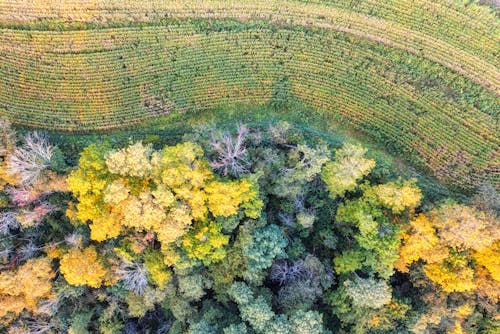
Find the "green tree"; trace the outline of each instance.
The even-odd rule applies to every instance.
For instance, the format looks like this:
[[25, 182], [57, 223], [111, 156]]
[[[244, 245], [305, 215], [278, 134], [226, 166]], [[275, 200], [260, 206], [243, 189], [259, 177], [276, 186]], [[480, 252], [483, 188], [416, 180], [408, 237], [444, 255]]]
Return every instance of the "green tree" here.
[[243, 255], [245, 256], [247, 265], [244, 277], [250, 281], [255, 281], [261, 279], [261, 271], [270, 267], [272, 265], [274, 258], [282, 258], [286, 257], [285, 249], [288, 244], [288, 240], [284, 236], [282, 230], [277, 225], [271, 224], [264, 227], [257, 228], [253, 233], [251, 241], [243, 246]]
[[366, 279], [357, 277], [353, 281], [349, 280], [344, 282], [347, 294], [352, 300], [353, 305], [357, 307], [365, 307], [377, 309], [390, 302], [392, 297], [391, 290], [386, 281], [382, 280], [378, 280], [371, 278]]
[[332, 198], [339, 196], [343, 197], [346, 191], [351, 191], [356, 190], [357, 182], [370, 173], [370, 172], [375, 166], [375, 161], [370, 159], [364, 158], [367, 150], [357, 145], [349, 144], [345, 144], [342, 149], [336, 150], [334, 160], [325, 164], [321, 173], [322, 180], [324, 181], [329, 191]]

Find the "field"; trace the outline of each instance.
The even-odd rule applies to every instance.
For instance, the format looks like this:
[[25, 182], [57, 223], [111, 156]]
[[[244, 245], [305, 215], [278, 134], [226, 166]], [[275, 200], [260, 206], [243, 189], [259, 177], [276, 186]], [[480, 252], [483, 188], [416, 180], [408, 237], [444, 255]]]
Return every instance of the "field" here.
[[430, 171], [441, 180], [462, 188], [476, 187], [486, 180], [498, 187], [500, 183], [499, 163], [500, 26], [495, 13], [491, 8], [474, 4], [462, 5], [452, 1], [205, 1], [85, 1], [35, 1], [28, 3], [5, 0], [0, 2], [0, 112], [16, 124], [29, 127], [82, 132], [101, 131], [127, 127], [153, 117], [166, 123], [170, 114], [240, 104], [272, 105], [285, 108], [292, 99], [319, 112], [326, 122], [334, 122], [361, 132], [386, 145], [389, 150]]
[[0, 0], [0, 334], [139, 334], [500, 334], [500, 0]]

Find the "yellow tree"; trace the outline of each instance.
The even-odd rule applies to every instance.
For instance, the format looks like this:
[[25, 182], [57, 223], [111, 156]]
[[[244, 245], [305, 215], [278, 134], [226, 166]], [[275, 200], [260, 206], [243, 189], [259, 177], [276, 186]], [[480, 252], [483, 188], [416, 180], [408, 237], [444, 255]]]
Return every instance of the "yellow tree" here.
[[[169, 245], [185, 234], [192, 226], [194, 222], [206, 222], [218, 217], [225, 217], [236, 215], [240, 210], [249, 218], [258, 218], [263, 204], [259, 198], [257, 184], [249, 179], [230, 181], [217, 179], [211, 170], [208, 163], [203, 157], [203, 151], [199, 145], [189, 142], [165, 147], [160, 151], [156, 151], [149, 146], [138, 143], [117, 151], [110, 151], [106, 147], [92, 146], [85, 149], [81, 156], [78, 169], [71, 173], [68, 179], [68, 184], [78, 201], [75, 208], [68, 211], [68, 215], [76, 222], [90, 223], [91, 239], [99, 241], [117, 237], [126, 231], [151, 232], [155, 234], [163, 249], [166, 257], [171, 258], [173, 249]], [[221, 247], [223, 243], [215, 243]]]
[[[407, 227], [403, 234], [403, 243], [399, 252], [400, 257], [395, 267], [402, 272], [408, 272], [411, 264], [421, 261], [423, 272], [428, 280], [440, 287], [442, 294], [461, 293], [474, 294], [481, 298], [467, 299], [468, 302], [459, 306], [447, 305], [446, 298], [437, 300], [431, 298], [430, 302], [436, 307], [441, 309], [441, 313], [435, 315], [434, 323], [439, 324], [442, 318], [455, 319], [448, 328], [448, 332], [453, 333], [463, 332], [462, 326], [468, 316], [473, 313], [477, 305], [486, 307], [490, 304], [497, 304], [500, 299], [500, 246], [499, 223], [498, 218], [492, 214], [488, 214], [472, 207], [451, 203], [446, 203], [426, 214], [419, 214]], [[424, 314], [417, 324], [423, 328], [425, 323], [430, 321], [430, 314]]]
[[408, 208], [412, 209], [417, 207], [420, 203], [422, 196], [420, 189], [415, 184], [415, 180], [410, 180], [403, 182], [391, 182], [375, 186], [372, 189], [375, 195], [381, 204], [391, 209], [395, 213], [400, 213]]
[[94, 288], [99, 288], [105, 280], [110, 278], [110, 274], [106, 269], [103, 260], [99, 257], [95, 248], [91, 246], [83, 249], [72, 248], [60, 258], [60, 271], [68, 283], [72, 285], [87, 285]]
[[29, 259], [27, 262], [16, 269], [0, 272], [0, 317], [4, 317], [10, 312], [17, 314], [24, 310], [32, 311], [36, 311], [38, 302], [42, 299], [51, 297], [51, 293], [52, 285], [51, 281], [56, 274], [52, 271], [51, 264], [52, 260], [47, 257]]

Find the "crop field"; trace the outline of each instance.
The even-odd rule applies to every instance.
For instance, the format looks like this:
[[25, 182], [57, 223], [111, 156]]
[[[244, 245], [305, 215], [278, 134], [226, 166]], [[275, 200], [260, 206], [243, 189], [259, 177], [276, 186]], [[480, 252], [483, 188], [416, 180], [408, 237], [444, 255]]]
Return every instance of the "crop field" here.
[[137, 333], [176, 334], [500, 334], [500, 0], [0, 0], [0, 333], [17, 334], [133, 334]]
[[500, 24], [496, 13], [489, 7], [452, 1], [276, 1], [174, 1], [104, 0], [82, 1], [28, 1], [0, 0], [0, 113], [15, 124], [28, 127], [77, 132], [105, 131], [132, 126], [153, 118], [166, 123], [172, 114], [239, 104], [286, 106], [293, 99], [321, 114], [325, 122], [334, 122], [365, 134], [418, 165], [426, 168], [441, 180], [462, 188], [475, 187], [487, 180], [498, 188], [500, 184], [500, 139], [499, 135], [500, 93]]

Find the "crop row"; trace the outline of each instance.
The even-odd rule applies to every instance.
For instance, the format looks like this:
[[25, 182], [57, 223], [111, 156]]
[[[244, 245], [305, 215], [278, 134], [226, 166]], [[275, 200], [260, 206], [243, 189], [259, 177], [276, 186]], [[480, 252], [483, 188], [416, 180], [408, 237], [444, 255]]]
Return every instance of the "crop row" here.
[[[129, 17], [139, 21], [152, 19], [164, 16], [183, 18], [233, 18], [241, 20], [265, 19], [273, 22], [312, 27], [325, 28], [348, 33], [417, 54], [451, 69], [465, 76], [500, 95], [499, 47], [498, 22], [485, 14], [480, 17], [492, 23], [488, 31], [482, 24], [473, 25], [461, 24], [468, 16], [452, 15], [457, 9], [446, 11], [446, 7], [433, 5], [429, 2], [420, 2], [421, 6], [411, 7], [410, 3], [402, 2], [403, 8], [429, 8], [429, 15], [423, 15], [425, 21], [419, 23], [414, 19], [420, 15], [403, 15], [398, 18], [388, 15], [377, 17], [368, 15], [361, 10], [357, 12], [337, 7], [342, 3], [307, 3], [295, 1], [265, 1], [224, 1], [163, 1], [141, 2], [135, 1], [94, 1], [80, 7], [73, 1], [56, 2], [50, 1], [42, 6], [20, 7], [13, 2], [4, 0], [0, 12], [0, 20], [23, 20], [38, 16], [50, 15], [75, 20], [87, 20], [99, 17], [101, 21], [125, 20]], [[442, 13], [446, 13], [444, 22], [439, 19]], [[440, 31], [450, 25], [445, 32]], [[371, 8], [367, 2], [365, 8]], [[430, 30], [426, 27], [435, 27]]]
[[[450, 89], [439, 84], [422, 89], [415, 84], [415, 73], [405, 72], [403, 65], [405, 59], [415, 61], [416, 57], [399, 53], [403, 60], [393, 60], [389, 57], [394, 51], [340, 34], [313, 35], [293, 30], [251, 30], [238, 33], [224, 32], [196, 33], [186, 28], [168, 30], [150, 28], [145, 31], [120, 29], [113, 31], [115, 45], [109, 45], [104, 38], [91, 42], [96, 52], [70, 53], [49, 53], [40, 45], [28, 45], [26, 53], [4, 46], [0, 54], [0, 74], [4, 79], [0, 84], [0, 107], [16, 122], [25, 125], [66, 130], [97, 130], [124, 126], [174, 111], [180, 112], [242, 102], [263, 104], [271, 101], [275, 83], [284, 78], [290, 81], [292, 95], [321, 111], [328, 118], [340, 121], [391, 145], [396, 150], [415, 157], [422, 164], [434, 170], [453, 163], [456, 156], [463, 156], [467, 163], [463, 168], [449, 168], [442, 177], [473, 185], [487, 177], [498, 185], [498, 174], [490, 171], [499, 158], [493, 155], [498, 149], [498, 119], [489, 112], [471, 107], [464, 114], [459, 105], [441, 95], [426, 92]], [[20, 40], [26, 40], [23, 34], [31, 35], [31, 40], [42, 41], [36, 32], [18, 32]], [[428, 77], [426, 61], [422, 60], [421, 76]], [[451, 73], [448, 84], [452, 85], [455, 77]], [[460, 92], [467, 93], [468, 87], [460, 87]], [[138, 46], [129, 41], [142, 40]], [[96, 36], [102, 36], [102, 31], [97, 31]]]
[[419, 31], [459, 47], [464, 45], [487, 57], [498, 65], [498, 46], [500, 27], [496, 13], [488, 7], [470, 4], [466, 5], [457, 1], [451, 0], [432, 1], [424, 0], [362, 0], [358, 1], [346, 0], [320, 0], [315, 2], [323, 3], [327, 5], [384, 19], [393, 22], [398, 22], [411, 29]]

